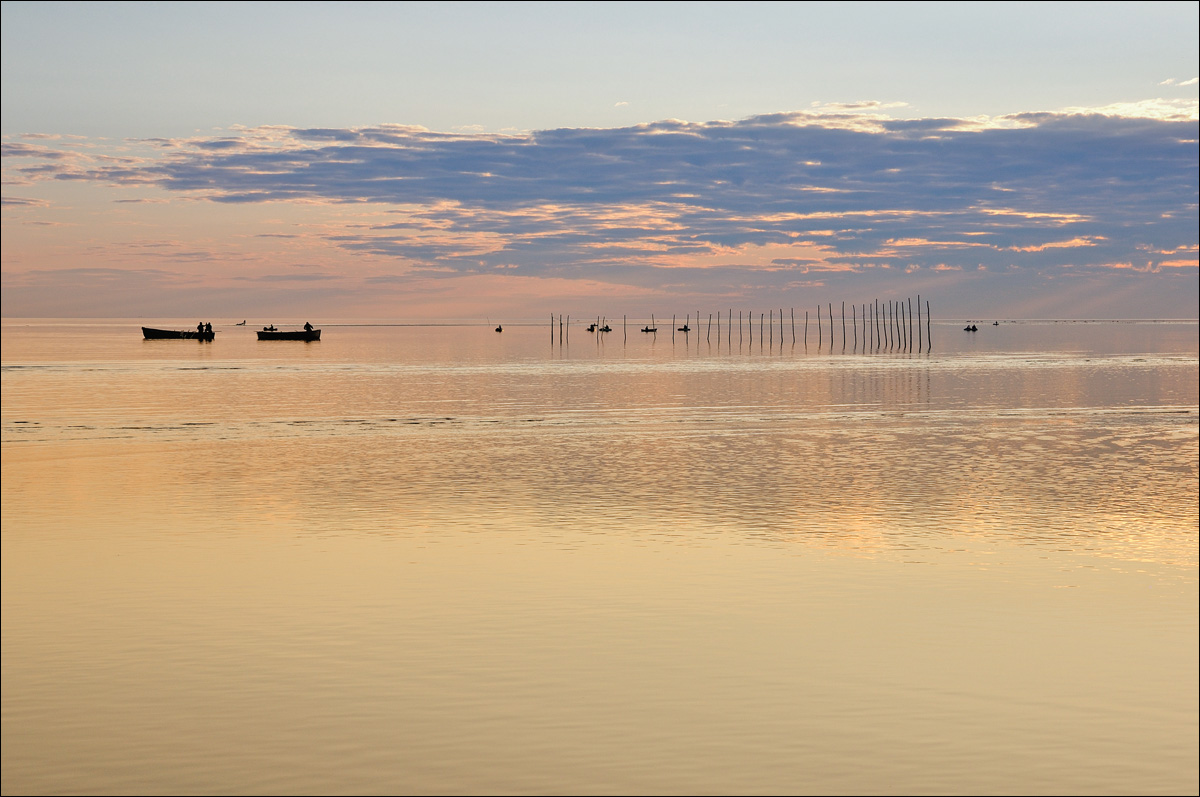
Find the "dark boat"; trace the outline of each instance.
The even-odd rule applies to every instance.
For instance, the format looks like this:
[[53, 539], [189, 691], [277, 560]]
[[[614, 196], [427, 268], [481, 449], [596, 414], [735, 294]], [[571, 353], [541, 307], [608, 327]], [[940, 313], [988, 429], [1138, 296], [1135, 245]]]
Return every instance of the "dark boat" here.
[[142, 327], [143, 334], [145, 339], [188, 339], [212, 342], [215, 336], [215, 332], [202, 332], [195, 330], [167, 330]]
[[257, 331], [258, 340], [290, 340], [311, 342], [320, 340], [321, 330], [319, 329], [303, 330], [287, 330], [265, 329]]

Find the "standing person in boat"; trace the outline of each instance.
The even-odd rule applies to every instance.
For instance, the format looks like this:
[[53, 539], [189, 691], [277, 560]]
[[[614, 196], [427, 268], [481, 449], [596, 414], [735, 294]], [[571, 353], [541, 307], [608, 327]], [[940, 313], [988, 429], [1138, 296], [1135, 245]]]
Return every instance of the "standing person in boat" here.
[[204, 332], [207, 336], [212, 334], [212, 327], [211, 322], [206, 322], [204, 325]]
[[308, 321], [304, 325], [303, 329], [307, 332], [311, 332], [314, 328]]
[[197, 325], [197, 331], [199, 335], [203, 335], [204, 331], [204, 323], [200, 321]]

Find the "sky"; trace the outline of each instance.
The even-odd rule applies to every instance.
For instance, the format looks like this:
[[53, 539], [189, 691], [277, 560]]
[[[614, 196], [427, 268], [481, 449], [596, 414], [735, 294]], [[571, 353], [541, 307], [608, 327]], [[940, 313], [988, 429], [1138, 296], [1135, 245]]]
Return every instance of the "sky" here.
[[1196, 318], [1200, 313], [1200, 79], [1200, 3], [56, 3], [2, 3], [2, 314], [6, 317], [93, 317], [442, 320], [619, 317], [783, 308], [921, 297], [943, 316], [960, 318]]

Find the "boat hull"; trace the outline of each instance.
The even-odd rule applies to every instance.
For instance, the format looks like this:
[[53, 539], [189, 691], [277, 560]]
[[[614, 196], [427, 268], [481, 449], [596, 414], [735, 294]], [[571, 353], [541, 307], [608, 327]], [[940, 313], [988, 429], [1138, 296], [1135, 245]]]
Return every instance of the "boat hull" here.
[[258, 340], [283, 340], [304, 341], [311, 342], [320, 340], [321, 330], [315, 329], [310, 331], [301, 330], [295, 331], [284, 331], [278, 330], [274, 331], [266, 330], [261, 330], [257, 331]]
[[202, 333], [194, 330], [167, 330], [142, 327], [143, 334], [145, 339], [187, 339], [204, 341], [209, 342], [213, 341], [215, 337], [215, 332], [206, 332]]

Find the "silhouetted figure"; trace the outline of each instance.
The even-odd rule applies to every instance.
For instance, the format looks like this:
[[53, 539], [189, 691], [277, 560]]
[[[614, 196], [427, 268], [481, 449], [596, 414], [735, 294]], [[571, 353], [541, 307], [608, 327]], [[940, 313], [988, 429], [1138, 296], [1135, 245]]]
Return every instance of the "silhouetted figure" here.
[[201, 322], [197, 324], [197, 332], [202, 335], [204, 332], [204, 324], [205, 323]]
[[204, 325], [204, 334], [212, 334], [212, 327], [211, 322], [206, 322]]
[[303, 327], [306, 332], [310, 332], [315, 328], [308, 322], [306, 322]]
[[502, 325], [498, 325], [495, 329], [496, 332], [502, 332]]

